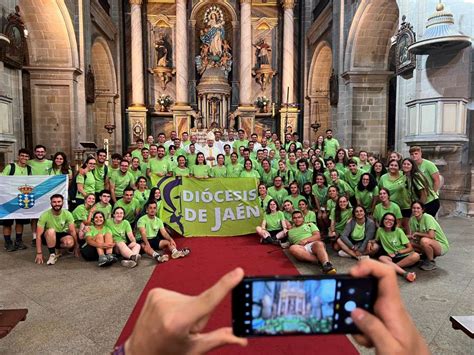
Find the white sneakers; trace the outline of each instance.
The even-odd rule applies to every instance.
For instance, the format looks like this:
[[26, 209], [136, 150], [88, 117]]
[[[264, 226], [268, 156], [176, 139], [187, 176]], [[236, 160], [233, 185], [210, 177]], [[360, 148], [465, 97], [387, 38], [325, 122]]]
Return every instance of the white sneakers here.
[[59, 257], [55, 255], [57, 254], [51, 253], [53, 254], [50, 254], [49, 258], [46, 263], [48, 265], [53, 265], [57, 262], [58, 258]]

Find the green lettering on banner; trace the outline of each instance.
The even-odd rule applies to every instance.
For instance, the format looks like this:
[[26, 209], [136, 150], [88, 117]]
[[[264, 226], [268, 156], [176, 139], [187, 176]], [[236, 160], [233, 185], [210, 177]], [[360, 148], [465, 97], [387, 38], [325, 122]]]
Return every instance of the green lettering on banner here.
[[257, 181], [253, 178], [229, 178], [200, 180], [192, 178], [184, 178], [164, 177], [157, 184], [161, 191], [162, 201], [160, 213], [161, 218], [164, 222], [178, 233], [187, 237], [196, 236], [234, 236], [254, 233], [256, 226], [260, 225], [263, 214], [258, 202]]

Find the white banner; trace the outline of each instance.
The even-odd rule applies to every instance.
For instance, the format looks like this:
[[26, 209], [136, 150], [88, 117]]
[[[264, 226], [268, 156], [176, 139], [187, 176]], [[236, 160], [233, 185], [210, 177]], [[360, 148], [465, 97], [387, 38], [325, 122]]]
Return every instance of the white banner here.
[[39, 218], [42, 212], [50, 208], [50, 197], [54, 194], [61, 194], [64, 198], [64, 208], [67, 208], [68, 180], [68, 175], [57, 175], [55, 176], [0, 176], [0, 219], [22, 219]]

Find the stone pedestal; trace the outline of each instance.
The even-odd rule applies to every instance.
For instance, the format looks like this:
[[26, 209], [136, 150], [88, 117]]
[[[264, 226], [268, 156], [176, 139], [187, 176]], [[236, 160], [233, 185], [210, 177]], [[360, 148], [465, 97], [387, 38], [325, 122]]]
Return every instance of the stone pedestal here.
[[127, 109], [128, 123], [128, 134], [129, 144], [135, 144], [136, 140], [141, 138], [145, 140], [147, 133], [146, 119], [147, 117], [147, 108], [140, 106], [132, 106]]
[[255, 126], [255, 122], [256, 108], [252, 106], [241, 106], [238, 108], [239, 116], [238, 128], [243, 130], [247, 133], [245, 134], [249, 135], [254, 132]]
[[291, 131], [293, 132], [297, 132], [298, 126], [298, 120], [299, 110], [295, 107], [281, 107], [280, 110], [280, 133], [281, 137], [280, 138], [283, 143], [284, 139], [284, 135], [287, 127], [291, 125]]
[[175, 105], [172, 110], [173, 115], [173, 119], [174, 129], [177, 133], [180, 138], [183, 132], [190, 132], [191, 126], [191, 117], [190, 113], [192, 109], [189, 105]]

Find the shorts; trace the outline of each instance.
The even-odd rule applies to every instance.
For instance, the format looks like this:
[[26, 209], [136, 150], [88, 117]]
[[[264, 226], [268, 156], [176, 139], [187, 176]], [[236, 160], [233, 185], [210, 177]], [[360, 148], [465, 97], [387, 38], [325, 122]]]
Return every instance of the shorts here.
[[268, 231], [268, 232], [273, 239], [276, 239], [277, 234], [281, 232], [282, 231], [281, 229], [279, 230]]
[[159, 246], [161, 241], [166, 240], [166, 239], [160, 236], [157, 236], [157, 237], [150, 239], [148, 239], [150, 246], [153, 250], [159, 250], [160, 248]]
[[435, 200], [425, 204], [425, 213], [429, 214], [435, 218], [438, 211], [440, 208], [440, 203], [439, 199], [435, 199]]
[[312, 250], [312, 247], [315, 242], [309, 242], [311, 243], [306, 243], [308, 244], [304, 245], [305, 250], [311, 254], [315, 255], [314, 254]]
[[[56, 232], [56, 242], [55, 247], [56, 249], [60, 249], [61, 247], [61, 239], [67, 236], [69, 236], [71, 235], [67, 232]], [[47, 246], [46, 239], [43, 232], [42, 238], [41, 236], [43, 246], [44, 245]]]
[[96, 248], [87, 244], [80, 248], [80, 251], [83, 258], [87, 261], [97, 261], [99, 256]]
[[[413, 253], [414, 252], [412, 252], [404, 254], [396, 255], [394, 257], [390, 257], [393, 263], [395, 263], [395, 264], [399, 262], [405, 258]], [[381, 249], [380, 247], [381, 251], [378, 256], [389, 256], [387, 252], [382, 248]]]
[[26, 225], [30, 223], [30, 219], [3, 219], [5, 220], [0, 220], [0, 226], [5, 226], [10, 227], [15, 223], [18, 225]]
[[401, 213], [404, 218], [410, 218], [412, 213], [411, 209], [401, 209]]

